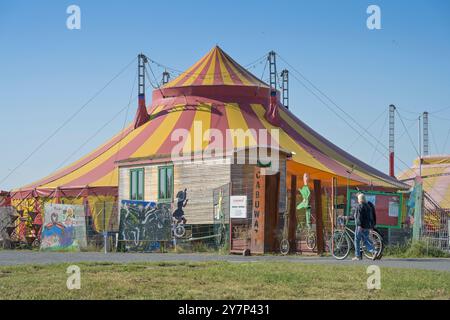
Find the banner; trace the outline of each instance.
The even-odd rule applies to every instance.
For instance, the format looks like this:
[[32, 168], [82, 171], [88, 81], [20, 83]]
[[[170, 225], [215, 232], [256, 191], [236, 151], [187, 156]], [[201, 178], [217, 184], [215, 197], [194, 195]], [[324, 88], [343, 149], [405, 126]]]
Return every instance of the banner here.
[[78, 251], [87, 246], [86, 231], [86, 226], [84, 206], [80, 205], [74, 205], [54, 204], [46, 203], [44, 209], [44, 224], [42, 228], [41, 241], [40, 249], [46, 251]]

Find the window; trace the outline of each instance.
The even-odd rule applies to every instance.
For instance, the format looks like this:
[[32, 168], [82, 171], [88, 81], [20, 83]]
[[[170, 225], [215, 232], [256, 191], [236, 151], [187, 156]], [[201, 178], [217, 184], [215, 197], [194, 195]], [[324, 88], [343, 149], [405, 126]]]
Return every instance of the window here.
[[159, 167], [158, 172], [159, 181], [158, 190], [158, 199], [164, 201], [171, 201], [173, 196], [173, 166], [166, 166], [162, 167]]
[[130, 200], [144, 200], [144, 171], [143, 167], [138, 169], [131, 169], [130, 172]]

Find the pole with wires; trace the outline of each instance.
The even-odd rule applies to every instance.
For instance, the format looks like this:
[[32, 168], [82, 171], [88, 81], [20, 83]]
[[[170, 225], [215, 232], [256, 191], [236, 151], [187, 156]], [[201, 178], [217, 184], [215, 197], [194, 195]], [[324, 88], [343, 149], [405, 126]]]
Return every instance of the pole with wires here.
[[146, 70], [145, 66], [149, 59], [142, 53], [138, 55], [138, 108], [136, 112], [134, 123], [134, 127], [135, 129], [139, 127], [148, 121], [149, 117], [146, 109], [145, 94], [145, 80]]
[[395, 169], [394, 163], [395, 155], [394, 151], [395, 133], [395, 112], [396, 108], [392, 103], [389, 107], [389, 174], [391, 177], [395, 177]]
[[424, 111], [426, 112], [423, 112], [423, 154], [424, 156], [428, 156], [429, 154], [429, 143], [428, 116], [428, 112]]
[[274, 51], [270, 51], [268, 57], [269, 64], [270, 80], [270, 90], [269, 105], [266, 111], [265, 116], [266, 120], [272, 125], [279, 126], [279, 116], [278, 105], [277, 86], [277, 82], [276, 59], [276, 55]]
[[419, 161], [419, 175], [421, 178], [422, 174], [422, 139], [421, 135], [422, 131], [421, 120], [422, 120], [420, 115], [418, 118], [418, 145], [419, 151], [418, 149]]
[[283, 69], [281, 73], [282, 83], [282, 98], [283, 106], [287, 109], [289, 109], [289, 73], [287, 69]]
[[268, 56], [269, 64], [270, 80], [270, 84], [271, 90], [277, 91], [276, 90], [277, 79], [276, 62], [276, 54], [274, 51], [270, 51]]
[[143, 54], [142, 53], [138, 55], [138, 92], [139, 96], [144, 95], [145, 95], [145, 65], [148, 61], [147, 57]]

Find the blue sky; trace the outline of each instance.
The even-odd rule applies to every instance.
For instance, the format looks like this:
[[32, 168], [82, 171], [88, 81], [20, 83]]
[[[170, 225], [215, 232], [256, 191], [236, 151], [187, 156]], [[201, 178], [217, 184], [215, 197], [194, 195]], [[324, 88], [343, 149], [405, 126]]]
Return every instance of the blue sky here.
[[[182, 70], [190, 66], [217, 43], [237, 61], [245, 65], [273, 50], [296, 68], [354, 118], [387, 146], [387, 108], [390, 103], [397, 105], [415, 143], [417, 139], [417, 124], [412, 120], [424, 111], [441, 111], [430, 116], [431, 137], [430, 148], [432, 153], [450, 153], [450, 143], [443, 149], [450, 126], [450, 2], [445, 0], [417, 1], [231, 1], [72, 1], [1, 1], [0, 6], [0, 131], [1, 140], [0, 181], [35, 148], [41, 144], [51, 133], [140, 52], [168, 66]], [[79, 147], [115, 114], [128, 104], [136, 69], [133, 65], [5, 181], [0, 184], [0, 190], [17, 187], [47, 175], [56, 169], [68, 158], [67, 164], [95, 148], [122, 128], [125, 120], [125, 111], [79, 149]], [[297, 116], [334, 143], [381, 170], [387, 172], [387, 160], [362, 138], [354, 143], [358, 135], [293, 78], [291, 78], [291, 108]], [[81, 30], [67, 30], [66, 25], [66, 9], [71, 3], [81, 7]], [[367, 8], [371, 3], [381, 7], [381, 30], [368, 30], [366, 26]], [[411, 163], [416, 154], [406, 134], [397, 143], [397, 155], [406, 163]], [[128, 115], [129, 122], [134, 115], [136, 104], [133, 100]], [[402, 125], [397, 117], [397, 137], [404, 132]], [[258, 77], [262, 74], [263, 64], [252, 69]], [[278, 70], [287, 67], [279, 58]], [[154, 66], [158, 75], [163, 71]], [[384, 147], [377, 147], [385, 154]]]

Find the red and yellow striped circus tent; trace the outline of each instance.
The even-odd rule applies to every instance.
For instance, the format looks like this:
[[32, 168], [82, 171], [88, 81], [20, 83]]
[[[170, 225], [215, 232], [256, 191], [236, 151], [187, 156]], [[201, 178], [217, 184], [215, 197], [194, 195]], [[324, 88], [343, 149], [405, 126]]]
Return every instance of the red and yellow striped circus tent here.
[[424, 191], [428, 193], [439, 206], [444, 209], [450, 210], [450, 155], [433, 155], [431, 156], [425, 156], [421, 158], [422, 165], [419, 169], [419, 159], [415, 160], [411, 168], [400, 174], [399, 179], [413, 186], [416, 177], [420, 176], [422, 181]]
[[[51, 198], [66, 197], [117, 196], [118, 180], [118, 170], [117, 163], [122, 160], [150, 158], [170, 154], [173, 148], [180, 141], [172, 141], [171, 134], [177, 129], [185, 129], [194, 134], [196, 129], [204, 136], [214, 128], [225, 136], [229, 135], [228, 129], [240, 130], [279, 129], [277, 141], [281, 149], [289, 151], [292, 155], [292, 161], [288, 161], [288, 172], [302, 174], [308, 171], [312, 179], [329, 179], [336, 176], [338, 183], [354, 185], [369, 185], [395, 189], [404, 188], [404, 184], [357, 159], [321, 136], [280, 104], [278, 97], [274, 104], [270, 97], [271, 88], [240, 65], [220, 48], [216, 46], [191, 67], [175, 79], [160, 88], [153, 91], [152, 102], [146, 109], [143, 122], [141, 113], [135, 117], [141, 119], [138, 124], [133, 123], [104, 144], [82, 158], [66, 167], [42, 179], [12, 192], [13, 199], [23, 199], [30, 196]], [[245, 145], [237, 145], [233, 139], [227, 139], [226, 148], [255, 147], [261, 143], [257, 135], [253, 135], [245, 140]], [[203, 151], [209, 145], [207, 140], [199, 145], [187, 141], [182, 150]], [[201, 124], [200, 129], [195, 127], [194, 123]]]

